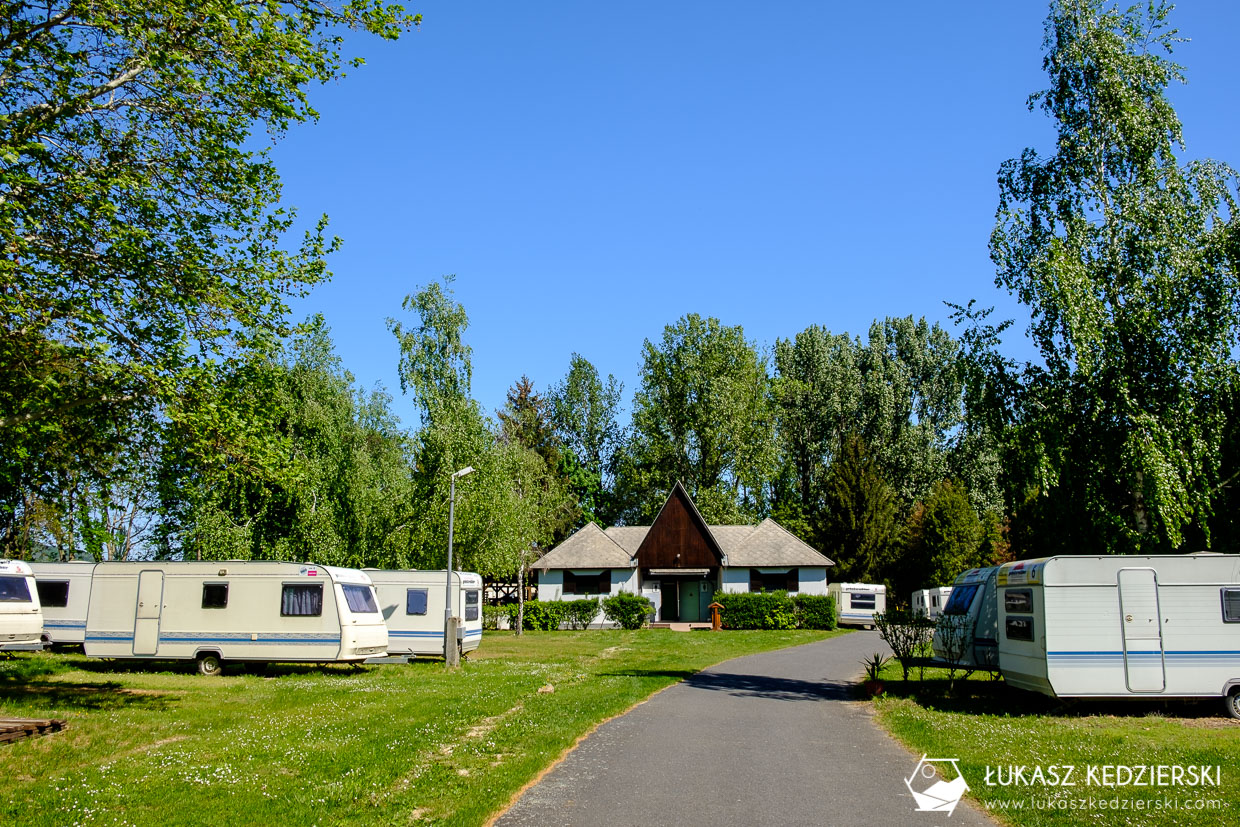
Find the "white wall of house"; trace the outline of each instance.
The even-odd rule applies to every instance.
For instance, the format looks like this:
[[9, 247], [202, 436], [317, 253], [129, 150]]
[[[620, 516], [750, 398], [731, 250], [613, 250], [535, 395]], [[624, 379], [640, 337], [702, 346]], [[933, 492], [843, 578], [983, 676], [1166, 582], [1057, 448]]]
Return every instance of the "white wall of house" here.
[[[545, 601], [570, 601], [589, 598], [599, 599], [622, 592], [638, 593], [638, 569], [609, 569], [611, 584], [608, 594], [581, 594], [567, 593], [563, 591], [564, 569], [541, 570], [538, 575], [537, 599]], [[609, 624], [601, 610], [591, 624]]]
[[799, 593], [809, 595], [828, 595], [827, 567], [801, 567], [799, 571], [799, 582], [800, 586]]
[[750, 568], [722, 568], [721, 573], [721, 590], [725, 593], [749, 593], [750, 575]]
[[[827, 567], [798, 567], [798, 579], [799, 587], [797, 593], [809, 595], [827, 595]], [[726, 568], [722, 570], [722, 591], [726, 593], [746, 593], [750, 591], [750, 568]]]

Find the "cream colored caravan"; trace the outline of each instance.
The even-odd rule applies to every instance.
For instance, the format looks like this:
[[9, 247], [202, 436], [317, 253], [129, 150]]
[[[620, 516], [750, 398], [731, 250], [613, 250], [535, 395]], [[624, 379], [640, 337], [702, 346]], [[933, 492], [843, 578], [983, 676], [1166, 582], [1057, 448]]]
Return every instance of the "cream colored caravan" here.
[[[382, 613], [388, 628], [388, 651], [389, 655], [440, 656], [444, 655], [445, 598], [448, 587], [445, 570], [391, 570], [365, 569], [374, 584]], [[453, 571], [452, 587], [454, 601], [453, 612], [461, 621], [458, 631], [458, 649], [463, 654], [477, 649], [482, 639], [482, 577], [475, 573]]]
[[99, 563], [94, 570], [84, 637], [84, 652], [91, 657], [196, 660], [201, 674], [218, 674], [224, 662], [359, 662], [387, 651], [387, 632], [369, 576], [359, 570], [301, 563], [254, 561], [154, 562]]
[[42, 650], [43, 618], [35, 582], [29, 564], [22, 561], [0, 559], [0, 651], [29, 650]]
[[999, 664], [1005, 681], [1014, 686], [1061, 697], [1225, 697], [1228, 714], [1240, 718], [1240, 555], [1192, 554], [1148, 556], [1063, 556], [1005, 564], [998, 571]]
[[872, 628], [874, 624], [874, 614], [886, 612], [886, 586], [879, 584], [851, 583], [829, 583], [827, 592], [835, 598], [837, 620], [840, 625], [854, 625]]
[[31, 563], [31, 568], [35, 579], [44, 617], [43, 642], [54, 645], [81, 645], [84, 640], [87, 613], [94, 567], [96, 563], [92, 561], [73, 561], [50, 563]]

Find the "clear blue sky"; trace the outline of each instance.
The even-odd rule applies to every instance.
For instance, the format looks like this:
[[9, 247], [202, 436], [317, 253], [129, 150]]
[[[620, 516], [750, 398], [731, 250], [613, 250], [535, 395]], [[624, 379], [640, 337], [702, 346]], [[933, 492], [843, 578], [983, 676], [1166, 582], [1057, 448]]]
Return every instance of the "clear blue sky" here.
[[[455, 293], [470, 315], [475, 395], [489, 414], [502, 405], [509, 385], [527, 373], [541, 390], [562, 378], [575, 351], [624, 382], [626, 404], [637, 384], [642, 342], [688, 312], [717, 317], [765, 348], [814, 324], [863, 337], [873, 319], [910, 314], [948, 323], [943, 301], [993, 303], [1008, 317], [1021, 309], [994, 285], [987, 244], [997, 202], [996, 171], [1026, 146], [1051, 149], [1052, 124], [1024, 101], [1046, 83], [1041, 67], [1045, 2], [993, 2], [848, 4], [823, 2], [502, 3], [409, 2], [425, 23], [395, 44], [355, 37], [347, 45], [368, 62], [340, 83], [311, 91], [322, 120], [295, 128], [273, 153], [285, 183], [284, 200], [308, 218], [326, 212], [345, 247], [328, 261], [335, 278], [295, 305], [296, 317], [323, 312], [345, 365], [367, 388], [380, 381], [397, 396], [396, 411], [408, 425], [416, 420], [396, 381], [398, 349], [385, 324], [406, 294], [446, 274], [456, 274]], [[1189, 0], [1171, 15], [1188, 42], [1174, 54], [1190, 81], [1170, 91], [1185, 128], [1186, 158], [1212, 157], [1240, 167], [1240, 86], [1235, 52], [1240, 2]], [[1029, 356], [1021, 324], [1010, 354]]]

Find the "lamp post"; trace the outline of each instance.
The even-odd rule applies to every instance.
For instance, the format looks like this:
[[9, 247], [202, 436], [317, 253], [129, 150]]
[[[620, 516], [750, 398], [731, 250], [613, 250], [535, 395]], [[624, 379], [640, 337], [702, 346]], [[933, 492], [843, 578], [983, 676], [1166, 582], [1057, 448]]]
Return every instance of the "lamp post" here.
[[458, 666], [459, 660], [456, 639], [457, 624], [453, 614], [454, 605], [452, 576], [453, 572], [453, 544], [455, 484], [457, 479], [466, 476], [475, 470], [468, 466], [451, 474], [447, 570], [446, 577], [444, 633], [444, 649], [445, 665], [449, 667]]

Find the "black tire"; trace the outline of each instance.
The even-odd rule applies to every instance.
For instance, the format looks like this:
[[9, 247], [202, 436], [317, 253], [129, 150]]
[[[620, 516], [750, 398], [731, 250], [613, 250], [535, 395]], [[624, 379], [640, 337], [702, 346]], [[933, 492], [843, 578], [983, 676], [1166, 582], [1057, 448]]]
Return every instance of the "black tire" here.
[[198, 656], [197, 661], [197, 670], [200, 675], [207, 676], [217, 676], [221, 674], [223, 670], [221, 658], [216, 653], [203, 653]]
[[1224, 699], [1225, 710], [1230, 717], [1236, 719], [1240, 719], [1240, 686], [1235, 686], [1230, 689]]

